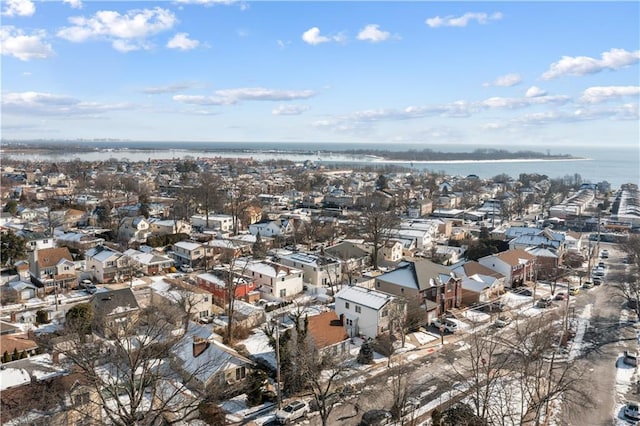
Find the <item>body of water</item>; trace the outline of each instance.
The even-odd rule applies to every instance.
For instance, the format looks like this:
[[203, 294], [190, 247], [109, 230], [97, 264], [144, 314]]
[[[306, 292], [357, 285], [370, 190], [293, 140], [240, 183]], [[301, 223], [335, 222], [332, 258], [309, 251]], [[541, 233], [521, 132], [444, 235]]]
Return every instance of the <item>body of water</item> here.
[[595, 183], [607, 180], [615, 189], [625, 183], [640, 184], [640, 147], [514, 147], [494, 146], [398, 144], [384, 145], [377, 149], [401, 151], [429, 149], [440, 152], [471, 152], [479, 148], [503, 149], [510, 151], [522, 150], [556, 154], [568, 154], [581, 159], [542, 160], [452, 161], [407, 162], [397, 161], [379, 161], [372, 157], [351, 155], [344, 151], [359, 149], [376, 149], [375, 145], [350, 143], [346, 144], [329, 143], [323, 144], [285, 143], [161, 142], [85, 142], [87, 146], [100, 148], [102, 151], [73, 152], [44, 154], [7, 154], [2, 156], [14, 159], [28, 159], [38, 161], [68, 161], [76, 159], [83, 161], [102, 161], [112, 158], [133, 161], [145, 161], [152, 159], [215, 157], [252, 158], [259, 161], [271, 159], [285, 159], [297, 162], [310, 161], [327, 164], [383, 166], [387, 164], [397, 164], [418, 171], [442, 172], [449, 175], [477, 175], [482, 178], [489, 178], [503, 173], [516, 178], [522, 173], [539, 173], [554, 178], [580, 174], [584, 181]]

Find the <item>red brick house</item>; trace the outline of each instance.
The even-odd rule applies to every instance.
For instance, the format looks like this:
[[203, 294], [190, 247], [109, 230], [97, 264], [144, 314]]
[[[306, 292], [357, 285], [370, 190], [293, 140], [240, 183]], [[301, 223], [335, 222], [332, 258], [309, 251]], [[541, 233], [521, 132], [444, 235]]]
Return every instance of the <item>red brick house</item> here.
[[[197, 285], [201, 288], [210, 292], [213, 296], [213, 302], [219, 306], [225, 306], [228, 302], [228, 296], [227, 281], [223, 278], [221, 276], [210, 273], [205, 273], [197, 275]], [[234, 274], [233, 282], [235, 299], [248, 301], [252, 299], [252, 293], [258, 295], [255, 297], [259, 298], [259, 294], [255, 292], [256, 288], [255, 282], [248, 277], [241, 276]]]

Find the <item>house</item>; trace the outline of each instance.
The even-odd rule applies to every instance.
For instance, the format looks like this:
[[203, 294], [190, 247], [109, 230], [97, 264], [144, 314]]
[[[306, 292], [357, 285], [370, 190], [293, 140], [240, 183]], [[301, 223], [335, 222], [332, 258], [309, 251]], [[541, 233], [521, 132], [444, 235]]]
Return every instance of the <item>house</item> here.
[[46, 366], [41, 359], [49, 355], [40, 355], [35, 358], [25, 359], [12, 363], [7, 368], [3, 368], [2, 374], [26, 377], [25, 381], [7, 391], [0, 392], [0, 412], [2, 412], [2, 421], [4, 425], [32, 424], [43, 425], [76, 425], [101, 423], [101, 401], [96, 389], [87, 382], [82, 374], [78, 373], [69, 374], [56, 365]]
[[293, 226], [291, 221], [287, 219], [278, 219], [280, 220], [275, 220], [257, 223], [249, 225], [249, 232], [253, 235], [257, 235], [258, 233], [262, 236], [269, 237], [280, 237], [284, 236], [289, 235], [293, 232]]
[[94, 294], [90, 301], [94, 309], [94, 315], [97, 320], [98, 327], [97, 331], [104, 336], [118, 335], [123, 334], [129, 325], [136, 321], [139, 310], [139, 306], [131, 288], [122, 288], [122, 289], [103, 291]]
[[[227, 270], [218, 270], [218, 274], [208, 273], [197, 274], [196, 280], [199, 287], [209, 292], [213, 295], [213, 302], [220, 306], [225, 306], [228, 302], [228, 293], [229, 289], [226, 277], [230, 272]], [[259, 300], [259, 296], [256, 292], [252, 299], [252, 294], [256, 289], [256, 285], [254, 281], [248, 277], [231, 272], [233, 281], [232, 285], [234, 294], [234, 299]]]
[[201, 262], [205, 256], [205, 248], [201, 244], [188, 241], [181, 241], [173, 244], [171, 254], [177, 265], [184, 265], [193, 266]]
[[191, 225], [195, 228], [207, 229], [214, 230], [219, 230], [224, 233], [228, 233], [233, 231], [234, 221], [231, 215], [214, 214], [204, 215], [200, 214], [191, 216]]
[[341, 289], [335, 296], [335, 311], [339, 318], [344, 319], [344, 325], [350, 337], [362, 336], [374, 339], [379, 335], [389, 331], [391, 311], [395, 308], [395, 297], [389, 294], [378, 291], [357, 286], [351, 286]]
[[534, 278], [543, 279], [553, 279], [557, 276], [558, 270], [558, 266], [560, 266], [561, 260], [554, 250], [544, 247], [533, 247], [529, 248], [526, 248], [525, 251], [535, 257], [536, 269], [534, 274]]
[[348, 284], [353, 284], [356, 275], [359, 275], [360, 271], [364, 269], [370, 264], [371, 260], [370, 253], [366, 250], [360, 247], [360, 245], [350, 241], [343, 241], [333, 246], [325, 248], [325, 253], [336, 259], [341, 259], [343, 274], [348, 281]]
[[85, 225], [87, 221], [87, 214], [85, 211], [74, 209], [67, 209], [64, 213], [63, 221], [65, 229], [77, 228], [77, 227]]
[[53, 248], [55, 247], [55, 242], [53, 237], [48, 234], [43, 232], [33, 231], [26, 229], [22, 229], [15, 234], [19, 235], [27, 240], [27, 249], [31, 251], [35, 250]]
[[387, 240], [384, 244], [379, 251], [380, 261], [388, 262], [393, 263], [399, 262], [403, 257], [403, 245], [400, 241], [392, 240]]
[[120, 278], [119, 272], [119, 268], [124, 265], [127, 261], [123, 259], [122, 253], [105, 246], [99, 245], [85, 252], [86, 271], [90, 273], [93, 279], [101, 283], [108, 283], [116, 281]]
[[505, 278], [505, 287], [515, 287], [526, 284], [524, 282], [533, 280], [535, 277], [536, 266], [535, 257], [522, 249], [511, 249], [497, 254], [491, 255], [478, 259], [478, 262], [492, 270], [501, 273]]
[[0, 335], [0, 345], [1, 351], [0, 355], [3, 355], [6, 351], [9, 355], [17, 353], [25, 357], [35, 355], [38, 349], [38, 344], [33, 340], [27, 336], [27, 334], [22, 333], [20, 334], [12, 334]]
[[462, 300], [462, 292], [461, 279], [448, 268], [425, 259], [402, 262], [395, 270], [385, 273], [375, 278], [375, 289], [408, 299], [416, 299], [422, 304], [426, 299], [438, 304], [439, 308], [436, 315], [440, 315], [449, 310], [460, 307]]
[[458, 276], [462, 278], [462, 303], [467, 306], [476, 303], [486, 302], [495, 298], [504, 292], [504, 276], [475, 261], [468, 261], [451, 269]]
[[151, 235], [156, 236], [171, 235], [181, 233], [187, 234], [191, 234], [192, 229], [192, 225], [186, 221], [178, 220], [174, 220], [155, 218], [151, 218], [147, 219], [148, 224], [149, 223]]
[[73, 258], [68, 248], [64, 247], [59, 248], [37, 249], [29, 253], [29, 257], [30, 273], [32, 282], [46, 293], [54, 292], [56, 289], [63, 290], [74, 288], [77, 286], [77, 278]]
[[203, 392], [209, 389], [216, 388], [230, 394], [240, 390], [250, 372], [254, 366], [253, 362], [233, 349], [219, 342], [216, 335], [207, 327], [190, 322], [187, 332], [178, 345], [171, 350], [172, 365], [178, 370], [187, 386], [199, 392]]
[[243, 270], [244, 275], [251, 277], [260, 293], [262, 298], [269, 300], [289, 298], [303, 292], [303, 271], [267, 260], [259, 261], [236, 261], [236, 267]]
[[34, 284], [21, 281], [11, 281], [2, 286], [1, 290], [3, 303], [23, 303], [32, 298], [36, 297], [38, 288]]
[[63, 246], [78, 250], [85, 251], [98, 245], [104, 245], [105, 239], [98, 237], [93, 234], [80, 232], [60, 232], [56, 231], [55, 234], [56, 243], [59, 247]]
[[128, 249], [123, 254], [123, 256], [128, 257], [134, 265], [134, 269], [148, 275], [155, 275], [169, 270], [173, 266], [174, 262], [171, 258], [155, 251], [147, 252], [143, 252], [132, 249]]
[[312, 316], [308, 317], [307, 330], [307, 334], [313, 343], [315, 347], [322, 355], [345, 356], [349, 354], [351, 345], [349, 335], [342, 320], [335, 311], [328, 311]]
[[121, 241], [132, 242], [146, 242], [147, 238], [151, 235], [150, 225], [144, 216], [138, 216], [134, 217], [125, 217], [120, 220], [118, 231], [118, 237]]
[[166, 278], [162, 280], [156, 281], [150, 286], [151, 290], [151, 304], [155, 306], [160, 306], [163, 304], [173, 304], [178, 306], [190, 315], [190, 319], [195, 320], [203, 318], [209, 318], [212, 314], [212, 297], [211, 293], [196, 286], [188, 285], [181, 281]]
[[276, 262], [291, 267], [298, 269], [302, 269], [303, 273], [303, 281], [314, 286], [334, 286], [341, 282], [342, 278], [342, 273], [341, 262], [328, 256], [322, 256], [306, 253], [299, 252], [293, 253], [286, 253], [282, 252], [277, 257]]

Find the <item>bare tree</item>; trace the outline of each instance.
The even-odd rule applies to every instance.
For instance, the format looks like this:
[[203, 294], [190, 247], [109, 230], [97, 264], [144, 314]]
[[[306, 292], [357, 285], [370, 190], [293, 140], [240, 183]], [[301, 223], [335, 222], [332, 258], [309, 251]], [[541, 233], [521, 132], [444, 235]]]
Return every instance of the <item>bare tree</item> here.
[[376, 270], [378, 267], [378, 258], [380, 249], [387, 243], [395, 226], [397, 226], [400, 220], [393, 210], [381, 205], [376, 198], [369, 196], [364, 202], [364, 206], [362, 210], [361, 221], [362, 234], [372, 245], [373, 250], [372, 255], [372, 265]]
[[173, 306], [152, 307], [144, 309], [122, 321], [107, 321], [103, 316], [95, 316], [94, 327], [98, 326], [104, 333], [103, 338], [95, 334], [86, 335], [86, 324], [82, 321], [70, 322], [61, 337], [42, 343], [63, 356], [59, 358], [82, 375], [98, 397], [100, 418], [91, 419], [94, 424], [104, 424], [103, 415], [108, 422], [117, 425], [132, 425], [170, 423], [197, 417], [199, 401], [184, 383], [189, 383], [206, 368], [210, 368], [211, 363], [184, 377], [178, 376], [168, 365], [168, 354], [185, 339], [184, 333], [176, 332], [181, 317], [180, 308]]

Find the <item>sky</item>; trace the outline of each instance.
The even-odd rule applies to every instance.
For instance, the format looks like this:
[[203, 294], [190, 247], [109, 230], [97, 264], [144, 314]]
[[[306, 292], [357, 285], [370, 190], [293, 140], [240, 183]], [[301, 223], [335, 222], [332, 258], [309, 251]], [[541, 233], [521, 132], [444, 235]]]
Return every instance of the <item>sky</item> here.
[[399, 2], [179, 0], [173, 1], [58, 1], [4, 0], [0, 4], [2, 140], [34, 140], [118, 139], [140, 141], [301, 142], [342, 142], [372, 144], [406, 143], [435, 144], [582, 146], [639, 146], [640, 54], [640, 2]]

